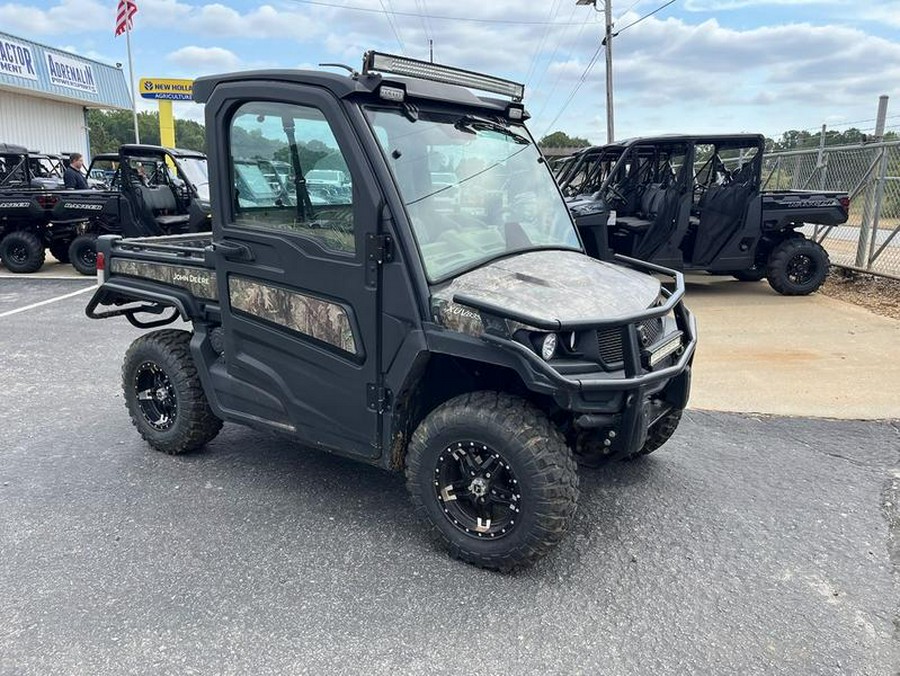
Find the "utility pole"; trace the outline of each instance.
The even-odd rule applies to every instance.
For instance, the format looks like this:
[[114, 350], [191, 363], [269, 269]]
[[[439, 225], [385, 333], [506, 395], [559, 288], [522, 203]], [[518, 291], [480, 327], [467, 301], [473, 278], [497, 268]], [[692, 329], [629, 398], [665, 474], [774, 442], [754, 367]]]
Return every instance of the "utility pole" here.
[[[611, 143], [615, 140], [614, 125], [613, 82], [612, 59], [612, 48], [613, 28], [611, 0], [604, 0], [605, 32], [602, 44], [605, 48], [606, 66], [606, 101], [607, 123], [607, 142]], [[596, 10], [597, 0], [576, 0], [576, 5], [591, 5]]]
[[614, 125], [613, 86], [612, 57], [612, 7], [611, 9], [612, 0], [605, 0], [605, 37], [604, 41], [606, 60], [606, 99], [607, 121], [607, 143], [611, 144], [615, 141]]

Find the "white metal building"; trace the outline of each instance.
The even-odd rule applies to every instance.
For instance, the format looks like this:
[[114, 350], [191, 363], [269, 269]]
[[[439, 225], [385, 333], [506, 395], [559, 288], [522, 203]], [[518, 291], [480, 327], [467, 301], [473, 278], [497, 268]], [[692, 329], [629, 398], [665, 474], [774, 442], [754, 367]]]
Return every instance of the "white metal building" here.
[[0, 142], [21, 145], [33, 150], [51, 153], [79, 152], [87, 157], [89, 149], [89, 131], [86, 124], [87, 108], [116, 109], [130, 109], [132, 105], [124, 72], [119, 68], [0, 32]]

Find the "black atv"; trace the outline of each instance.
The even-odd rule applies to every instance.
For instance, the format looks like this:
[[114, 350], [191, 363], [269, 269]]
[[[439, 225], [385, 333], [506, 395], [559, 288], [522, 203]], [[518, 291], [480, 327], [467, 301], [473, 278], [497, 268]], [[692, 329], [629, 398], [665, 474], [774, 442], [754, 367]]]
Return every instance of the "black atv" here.
[[618, 253], [681, 270], [693, 270], [730, 275], [742, 281], [758, 281], [766, 277], [774, 290], [785, 295], [806, 295], [818, 289], [826, 278], [830, 259], [822, 246], [797, 230], [806, 224], [839, 225], [848, 219], [849, 198], [846, 192], [800, 191], [762, 191], [761, 172], [765, 138], [760, 135], [669, 136], [638, 138], [582, 151], [565, 164], [557, 179], [590, 253], [602, 259]]

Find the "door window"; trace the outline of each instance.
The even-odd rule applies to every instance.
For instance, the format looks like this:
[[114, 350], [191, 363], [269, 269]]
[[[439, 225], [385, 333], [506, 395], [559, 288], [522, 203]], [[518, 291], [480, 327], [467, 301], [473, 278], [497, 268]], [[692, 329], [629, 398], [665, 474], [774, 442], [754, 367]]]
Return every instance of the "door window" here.
[[234, 226], [286, 231], [302, 235], [329, 251], [353, 254], [355, 250], [352, 177], [330, 125], [321, 111], [312, 107], [272, 102], [250, 102], [240, 106], [232, 119], [230, 131], [230, 147], [234, 216]]

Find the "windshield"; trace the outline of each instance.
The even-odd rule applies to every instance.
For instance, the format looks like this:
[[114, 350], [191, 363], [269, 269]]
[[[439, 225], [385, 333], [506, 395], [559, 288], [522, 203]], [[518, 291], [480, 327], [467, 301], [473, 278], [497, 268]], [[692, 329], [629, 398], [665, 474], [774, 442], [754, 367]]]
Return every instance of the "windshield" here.
[[185, 177], [192, 185], [196, 187], [197, 195], [201, 200], [209, 201], [209, 187], [208, 166], [206, 158], [194, 157], [181, 157], [178, 161], [180, 167]]
[[491, 260], [514, 252], [545, 248], [581, 249], [567, 209], [538, 150], [522, 127], [471, 115], [419, 112], [417, 116], [409, 116], [399, 109], [370, 109], [366, 112], [391, 168], [410, 219], [427, 275], [431, 281], [440, 281]]

